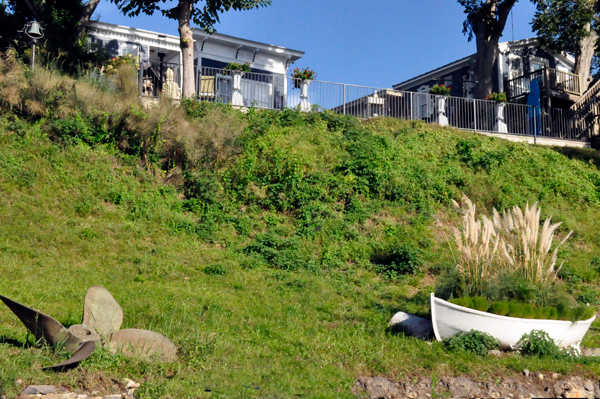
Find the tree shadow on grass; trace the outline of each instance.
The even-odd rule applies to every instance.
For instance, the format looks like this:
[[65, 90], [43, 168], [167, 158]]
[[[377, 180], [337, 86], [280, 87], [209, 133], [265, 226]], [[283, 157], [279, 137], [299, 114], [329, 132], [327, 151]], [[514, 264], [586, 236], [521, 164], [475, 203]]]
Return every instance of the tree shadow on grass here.
[[23, 349], [29, 348], [33, 346], [30, 342], [22, 342], [12, 338], [6, 336], [0, 335], [0, 344], [7, 344], [18, 348]]
[[593, 163], [600, 170], [600, 151], [593, 149], [578, 148], [568, 147], [552, 147], [553, 150], [566, 156], [572, 159], [577, 159], [582, 161], [586, 163]]

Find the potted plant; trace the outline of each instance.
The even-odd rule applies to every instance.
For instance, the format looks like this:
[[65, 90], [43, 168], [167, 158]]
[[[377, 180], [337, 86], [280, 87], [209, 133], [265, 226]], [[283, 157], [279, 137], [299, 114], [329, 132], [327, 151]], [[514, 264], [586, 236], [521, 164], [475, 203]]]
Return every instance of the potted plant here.
[[567, 234], [557, 245], [552, 245], [555, 232], [561, 223], [551, 224], [549, 217], [541, 226], [540, 221], [540, 210], [536, 204], [521, 209], [517, 207], [499, 214], [496, 210], [490, 218], [482, 214], [477, 220], [475, 205], [464, 195], [462, 205], [454, 204], [462, 215], [462, 227], [452, 229], [458, 251], [456, 269], [441, 279], [431, 297], [432, 326], [437, 340], [443, 340], [461, 332], [467, 333], [473, 330], [483, 331], [500, 340], [503, 348], [514, 348], [522, 336], [534, 330], [543, 330], [563, 347], [572, 346], [576, 349], [595, 318], [595, 309], [587, 305], [576, 306], [560, 283], [558, 273], [563, 265], [556, 267], [559, 247], [567, 241], [572, 232]]
[[430, 94], [436, 95], [449, 96], [450, 96], [451, 91], [451, 87], [450, 86], [446, 86], [443, 84], [435, 84], [430, 90]]
[[485, 100], [493, 101], [499, 103], [506, 103], [507, 101], [507, 96], [505, 92], [503, 92], [497, 93], [493, 92], [485, 98], [487, 99]]
[[446, 115], [446, 109], [447, 99], [450, 95], [451, 91], [451, 87], [448, 87], [443, 84], [435, 84], [430, 90], [430, 94], [435, 95], [437, 104], [437, 123], [442, 126], [448, 126], [448, 119]]
[[495, 125], [494, 130], [498, 132], [504, 133], [508, 133], [507, 125], [505, 121], [504, 113], [507, 102], [507, 97], [505, 92], [497, 93], [493, 92], [485, 98], [486, 100], [495, 102]]
[[227, 71], [234, 71], [241, 72], [242, 76], [244, 72], [251, 72], [251, 67], [249, 63], [242, 63], [230, 62], [230, 63], [226, 65], [224, 69]]
[[308, 67], [303, 69], [296, 68], [291, 72], [291, 76], [294, 80], [294, 87], [298, 89], [302, 87], [302, 83], [305, 81], [310, 81], [315, 79], [317, 75], [315, 71], [308, 68]]
[[311, 105], [308, 100], [308, 89], [311, 82], [317, 75], [316, 75], [315, 71], [308, 69], [310, 68], [301, 69], [297, 68], [292, 71], [291, 75], [293, 79], [294, 87], [301, 89], [300, 97], [301, 101], [299, 107], [302, 112], [309, 112], [311, 109]]

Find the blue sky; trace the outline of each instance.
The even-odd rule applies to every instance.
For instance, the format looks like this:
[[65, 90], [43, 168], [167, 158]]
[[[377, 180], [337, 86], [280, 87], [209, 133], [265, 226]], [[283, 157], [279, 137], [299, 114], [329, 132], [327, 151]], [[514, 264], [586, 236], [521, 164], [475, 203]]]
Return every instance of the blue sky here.
[[[304, 51], [306, 55], [293, 66], [302, 68], [309, 67], [317, 71], [320, 80], [385, 88], [475, 52], [475, 42], [467, 42], [467, 37], [462, 34], [463, 10], [456, 0], [273, 0], [270, 7], [250, 11], [225, 13], [221, 17], [221, 23], [216, 26], [218, 32]], [[102, 0], [95, 14], [101, 21], [108, 22], [177, 35], [177, 22], [158, 15], [130, 18], [123, 16], [117, 8], [106, 0]], [[534, 36], [529, 25], [535, 10], [531, 2], [523, 0], [518, 2], [513, 11], [514, 25], [514, 36], [516, 40]], [[512, 40], [513, 34], [510, 18], [502, 41]]]

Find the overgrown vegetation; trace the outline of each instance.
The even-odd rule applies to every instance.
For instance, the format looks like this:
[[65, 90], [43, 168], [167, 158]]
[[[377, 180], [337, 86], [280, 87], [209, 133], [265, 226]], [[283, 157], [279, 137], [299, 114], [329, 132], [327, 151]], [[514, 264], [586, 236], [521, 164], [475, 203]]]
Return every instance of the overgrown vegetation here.
[[[144, 383], [139, 391], [148, 397], [352, 397], [351, 389], [359, 375], [385, 375], [400, 379], [417, 374], [434, 375], [475, 373], [483, 379], [521, 369], [596, 375], [600, 370], [597, 362], [576, 363], [559, 359], [508, 357], [499, 358], [475, 357], [388, 332], [389, 317], [399, 310], [427, 317], [429, 295], [440, 275], [453, 274], [457, 246], [446, 241], [445, 230], [462, 219], [451, 204], [465, 192], [480, 209], [504, 211], [521, 204], [540, 202], [543, 210], [563, 224], [555, 232], [560, 238], [575, 230], [571, 238], [559, 249], [558, 258], [567, 260], [560, 271], [562, 291], [587, 302], [596, 296], [599, 276], [600, 172], [595, 164], [569, 158], [552, 149], [532, 147], [413, 122], [384, 119], [362, 121], [325, 112], [265, 111], [251, 109], [246, 115], [226, 106], [185, 101], [178, 107], [166, 102], [147, 110], [138, 104], [137, 93], [122, 74], [104, 80], [91, 74], [75, 80], [47, 67], [30, 71], [13, 58], [4, 58], [0, 68], [0, 223], [0, 293], [57, 317], [64, 324], [81, 320], [81, 297], [90, 285], [101, 284], [111, 291], [127, 315], [123, 328], [146, 328], [170, 336], [179, 348], [179, 361], [164, 365], [149, 364], [97, 352], [77, 369], [64, 374], [45, 374], [38, 368], [67, 358], [65, 353], [54, 353], [33, 342], [11, 311], [0, 307], [0, 391], [15, 397], [21, 387], [15, 380], [114, 393], [111, 380], [127, 377]], [[497, 289], [523, 296], [542, 295], [524, 283], [517, 289], [513, 283]], [[596, 322], [583, 345], [598, 346], [599, 329]], [[447, 279], [449, 292], [466, 289], [460, 279]]]

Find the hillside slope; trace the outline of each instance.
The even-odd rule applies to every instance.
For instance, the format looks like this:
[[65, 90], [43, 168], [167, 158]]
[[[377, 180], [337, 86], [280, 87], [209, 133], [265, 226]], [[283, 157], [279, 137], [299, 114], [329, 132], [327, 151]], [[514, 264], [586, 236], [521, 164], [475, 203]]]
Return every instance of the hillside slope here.
[[[74, 123], [95, 123], [84, 116], [33, 119], [4, 111], [0, 127], [0, 293], [52, 315], [64, 324], [79, 323], [86, 288], [99, 284], [108, 288], [124, 309], [124, 326], [155, 330], [171, 337], [180, 350], [178, 362], [155, 366], [98, 351], [77, 370], [58, 375], [38, 370], [67, 357], [34, 344], [16, 317], [6, 307], [0, 307], [0, 391], [12, 396], [19, 392], [15, 379], [37, 384], [50, 383], [88, 391], [106, 390], [123, 377], [143, 382], [138, 397], [353, 397], [351, 390], [359, 375], [383, 375], [400, 380], [412, 376], [471, 375], [484, 380], [524, 369], [590, 375], [600, 372], [600, 363], [516, 357], [484, 358], [462, 353], [448, 353], [437, 343], [430, 344], [387, 331], [388, 320], [398, 309], [427, 315], [429, 295], [439, 274], [455, 265], [444, 228], [458, 219], [449, 202], [464, 192], [487, 211], [539, 201], [544, 215], [563, 222], [558, 235], [575, 230], [574, 236], [560, 252], [565, 261], [564, 281], [572, 294], [592, 303], [596, 300], [600, 263], [600, 173], [595, 152], [562, 154], [555, 149], [533, 147], [418, 123], [382, 119], [363, 122], [326, 113], [303, 115], [294, 111], [238, 113], [218, 107], [198, 110], [191, 104], [187, 115], [215, 134], [211, 138], [179, 137], [177, 143], [204, 143], [178, 163], [174, 144], [140, 157], [118, 141], [82, 139], [83, 128], [72, 129]], [[596, 324], [584, 344], [600, 347]], [[237, 133], [217, 129], [224, 117]]]

